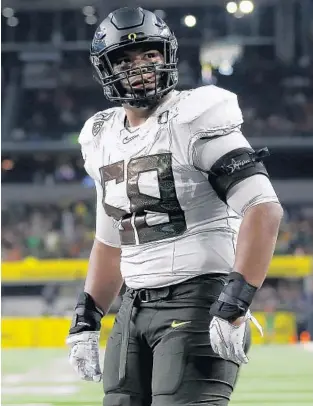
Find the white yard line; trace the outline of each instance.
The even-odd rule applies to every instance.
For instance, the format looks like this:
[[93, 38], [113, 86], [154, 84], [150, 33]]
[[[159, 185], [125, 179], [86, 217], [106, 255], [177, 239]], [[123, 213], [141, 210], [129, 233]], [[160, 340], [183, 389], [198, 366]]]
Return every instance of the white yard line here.
[[10, 374], [2, 376], [2, 394], [5, 395], [15, 396], [26, 395], [40, 395], [44, 394], [48, 395], [52, 394], [62, 396], [78, 393], [80, 389], [79, 386], [79, 379], [69, 365], [66, 357], [62, 357], [50, 362], [43, 366], [32, 368], [27, 372], [19, 374]]
[[67, 395], [74, 394], [78, 392], [78, 386], [63, 386], [65, 385], [59, 386], [32, 386], [26, 385], [28, 386], [22, 386], [2, 387], [2, 395], [12, 395], [16, 396], [25, 395]]

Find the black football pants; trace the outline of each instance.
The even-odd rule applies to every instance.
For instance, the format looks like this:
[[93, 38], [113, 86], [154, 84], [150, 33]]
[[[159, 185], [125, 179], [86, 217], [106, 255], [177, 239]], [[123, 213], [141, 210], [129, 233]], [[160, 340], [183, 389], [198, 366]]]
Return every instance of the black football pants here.
[[[222, 359], [212, 351], [209, 341], [209, 324], [211, 320], [209, 313], [210, 306], [218, 296], [223, 286], [225, 275], [205, 275], [165, 288], [139, 290], [127, 289], [120, 309], [106, 347], [103, 376], [104, 396], [103, 406], [166, 406], [185, 405], [202, 406], [206, 405], [227, 406], [235, 384], [239, 368], [237, 364]], [[247, 330], [246, 339], [246, 348], [250, 343], [250, 334]]]

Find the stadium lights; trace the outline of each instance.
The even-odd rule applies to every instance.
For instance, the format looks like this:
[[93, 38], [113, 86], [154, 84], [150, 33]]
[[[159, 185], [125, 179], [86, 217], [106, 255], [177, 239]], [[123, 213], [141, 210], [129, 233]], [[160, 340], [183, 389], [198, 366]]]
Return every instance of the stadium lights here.
[[5, 18], [10, 18], [14, 16], [14, 10], [12, 8], [8, 7], [4, 8], [3, 7], [2, 14]]
[[237, 18], [239, 18], [243, 16], [243, 14], [248, 14], [252, 13], [254, 9], [254, 5], [252, 1], [248, 0], [242, 0], [239, 4], [239, 6], [237, 2], [233, 1], [227, 3], [226, 5], [226, 9], [228, 13], [233, 14]]
[[92, 6], [87, 6], [83, 7], [82, 11], [85, 16], [93, 16], [95, 12], [95, 8]]
[[241, 12], [245, 14], [249, 14], [253, 12], [254, 8], [254, 5], [252, 1], [248, 0], [242, 0], [239, 5], [239, 8]]
[[245, 15], [242, 11], [238, 10], [234, 15], [235, 18], [237, 19], [241, 19]]
[[16, 27], [18, 25], [19, 21], [17, 17], [13, 16], [7, 19], [7, 25], [11, 27]]
[[85, 20], [86, 24], [91, 25], [95, 25], [97, 22], [97, 17], [94, 15], [89, 15], [85, 17]]
[[195, 26], [197, 22], [196, 17], [192, 15], [188, 15], [184, 17], [184, 23], [187, 27], [191, 28]]
[[233, 68], [231, 64], [227, 61], [223, 61], [219, 66], [218, 70], [220, 74], [225, 76], [229, 76], [233, 74]]
[[237, 3], [233, 1], [229, 2], [228, 2], [226, 6], [226, 9], [228, 13], [232, 14], [236, 13], [236, 12], [238, 9]]

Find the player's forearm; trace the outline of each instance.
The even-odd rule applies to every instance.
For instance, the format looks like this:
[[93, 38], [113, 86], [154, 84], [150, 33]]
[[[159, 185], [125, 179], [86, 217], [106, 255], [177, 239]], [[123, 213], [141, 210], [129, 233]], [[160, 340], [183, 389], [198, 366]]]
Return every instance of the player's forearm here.
[[95, 240], [90, 256], [88, 270], [84, 290], [92, 296], [97, 306], [101, 308], [106, 314], [120, 290], [123, 282], [123, 281], [120, 271], [120, 249], [108, 246], [96, 240]]
[[259, 287], [262, 285], [269, 267], [274, 251], [280, 223], [282, 217], [283, 211], [280, 205], [276, 203], [263, 203], [248, 209], [245, 214], [240, 229], [237, 243], [234, 270], [242, 274], [247, 282], [254, 286]]

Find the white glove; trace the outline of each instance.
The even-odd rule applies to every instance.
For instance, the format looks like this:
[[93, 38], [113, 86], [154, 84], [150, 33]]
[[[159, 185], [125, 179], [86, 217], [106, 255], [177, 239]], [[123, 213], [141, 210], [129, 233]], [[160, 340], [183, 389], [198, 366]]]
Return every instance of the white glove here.
[[66, 338], [66, 343], [71, 347], [69, 357], [69, 361], [72, 366], [81, 379], [89, 381], [100, 382], [102, 378], [102, 375], [100, 367], [99, 352], [99, 345], [100, 331], [87, 331], [81, 333], [70, 335]]
[[250, 310], [248, 310], [241, 325], [237, 326], [221, 318], [214, 316], [210, 324], [210, 340], [213, 351], [218, 354], [222, 358], [226, 360], [230, 360], [238, 364], [247, 364], [249, 360], [244, 351], [244, 341], [247, 321], [251, 320], [256, 326], [263, 337], [262, 328], [256, 319], [251, 314]]

